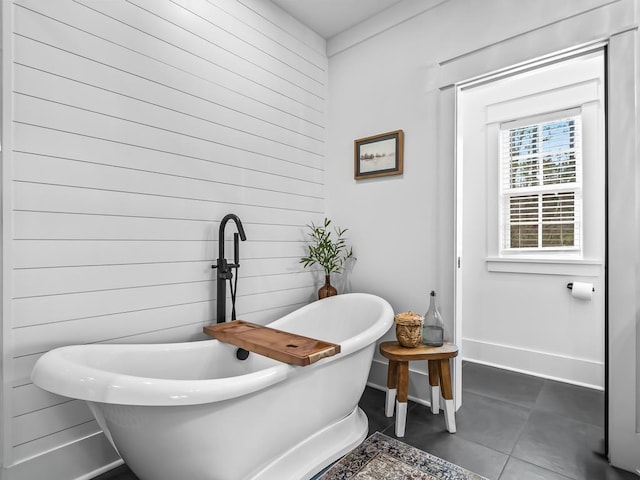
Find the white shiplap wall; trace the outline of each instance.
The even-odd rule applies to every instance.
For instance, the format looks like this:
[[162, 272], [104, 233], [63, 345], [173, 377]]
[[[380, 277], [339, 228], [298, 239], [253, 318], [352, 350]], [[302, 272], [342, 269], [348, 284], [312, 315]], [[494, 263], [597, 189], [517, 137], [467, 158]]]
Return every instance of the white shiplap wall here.
[[[91, 447], [77, 449], [78, 440], [99, 430], [83, 403], [46, 393], [29, 382], [30, 369], [43, 352], [62, 345], [102, 342], [153, 342], [201, 339], [201, 327], [215, 320], [215, 277], [211, 265], [217, 256], [218, 220], [233, 211], [242, 219], [248, 239], [241, 244], [241, 264], [237, 308], [239, 317], [265, 323], [311, 300], [316, 288], [312, 275], [302, 270], [297, 260], [303, 252], [304, 225], [324, 214], [323, 178], [326, 65], [324, 41], [264, 0], [16, 0], [3, 11], [11, 15], [12, 31], [3, 34], [12, 43], [11, 74], [5, 72], [4, 99], [13, 105], [5, 109], [3, 189], [12, 195], [5, 205], [5, 280], [4, 365], [4, 456], [9, 478], [25, 478], [45, 452], [54, 453], [66, 444], [76, 445], [75, 452], [92, 455]], [[48, 465], [47, 479], [72, 478], [67, 465]], [[95, 468], [104, 454], [95, 454], [95, 462], [83, 460], [86, 469]]]

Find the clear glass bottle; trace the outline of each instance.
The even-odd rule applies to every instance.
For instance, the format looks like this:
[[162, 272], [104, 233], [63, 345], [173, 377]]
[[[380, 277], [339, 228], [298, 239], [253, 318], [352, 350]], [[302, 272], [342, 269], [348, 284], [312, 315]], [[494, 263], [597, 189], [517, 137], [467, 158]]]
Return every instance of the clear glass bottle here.
[[423, 333], [423, 344], [430, 346], [439, 346], [443, 345], [444, 337], [444, 322], [437, 308], [435, 300], [436, 295], [435, 291], [430, 291], [430, 301], [428, 310], [424, 316]]

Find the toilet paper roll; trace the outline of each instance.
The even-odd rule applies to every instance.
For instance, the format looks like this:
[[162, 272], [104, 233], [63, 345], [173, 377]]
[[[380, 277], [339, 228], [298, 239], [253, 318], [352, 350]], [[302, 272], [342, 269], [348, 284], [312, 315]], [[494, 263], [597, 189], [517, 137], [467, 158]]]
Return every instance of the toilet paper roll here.
[[572, 290], [571, 294], [574, 298], [582, 300], [591, 301], [593, 294], [593, 283], [577, 282], [573, 282]]

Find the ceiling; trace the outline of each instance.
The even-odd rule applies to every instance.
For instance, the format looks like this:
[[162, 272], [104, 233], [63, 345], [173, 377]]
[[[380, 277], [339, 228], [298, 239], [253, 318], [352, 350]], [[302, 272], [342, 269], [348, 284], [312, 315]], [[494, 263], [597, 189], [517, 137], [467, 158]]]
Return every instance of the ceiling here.
[[330, 38], [398, 3], [403, 0], [271, 0], [295, 18], [326, 39]]

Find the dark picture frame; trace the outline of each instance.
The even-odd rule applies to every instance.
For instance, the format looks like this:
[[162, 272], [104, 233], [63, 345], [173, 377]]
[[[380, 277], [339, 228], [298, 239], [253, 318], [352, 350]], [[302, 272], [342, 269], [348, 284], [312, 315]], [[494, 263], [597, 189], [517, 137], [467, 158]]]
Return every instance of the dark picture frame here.
[[403, 174], [403, 152], [404, 134], [402, 130], [394, 131], [358, 139], [354, 141], [354, 178], [358, 180], [385, 176]]

